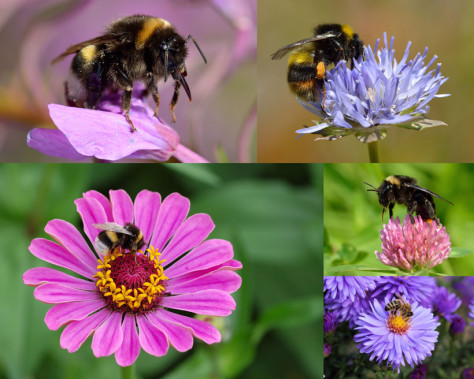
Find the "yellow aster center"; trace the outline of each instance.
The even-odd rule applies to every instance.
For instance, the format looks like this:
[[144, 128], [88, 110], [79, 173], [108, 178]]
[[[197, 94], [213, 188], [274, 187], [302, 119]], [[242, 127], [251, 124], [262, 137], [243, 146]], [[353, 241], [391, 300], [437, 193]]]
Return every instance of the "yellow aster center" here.
[[94, 276], [96, 279], [96, 285], [106, 300], [108, 305], [114, 310], [125, 312], [132, 312], [136, 313], [148, 311], [158, 306], [165, 289], [167, 277], [164, 274], [162, 265], [165, 260], [160, 260], [160, 253], [151, 246], [145, 251], [149, 254], [144, 254], [140, 251], [134, 254], [125, 252], [119, 247], [110, 252], [101, 259], [98, 260], [97, 272]]
[[388, 316], [386, 324], [390, 332], [397, 334], [404, 334], [409, 330], [411, 326], [411, 322], [409, 317], [405, 317], [404, 315], [397, 311], [396, 313], [392, 313]]

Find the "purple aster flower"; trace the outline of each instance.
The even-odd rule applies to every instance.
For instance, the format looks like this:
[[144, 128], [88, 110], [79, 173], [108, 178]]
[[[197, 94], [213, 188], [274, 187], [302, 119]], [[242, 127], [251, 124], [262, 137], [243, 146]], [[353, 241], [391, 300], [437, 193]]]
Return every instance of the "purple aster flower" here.
[[326, 334], [334, 332], [337, 326], [337, 322], [335, 316], [330, 312], [326, 310], [324, 312], [323, 326], [324, 324], [324, 333]]
[[350, 327], [352, 328], [355, 324], [356, 321], [362, 313], [366, 312], [370, 307], [369, 299], [366, 297], [362, 297], [356, 296], [353, 301], [349, 298], [342, 301], [325, 297], [324, 302], [324, 306], [329, 310], [330, 310], [338, 323], [348, 321]]
[[[142, 96], [133, 96], [131, 111], [137, 130], [134, 134], [130, 132], [130, 126], [122, 112], [120, 95], [116, 93], [103, 96], [96, 110], [64, 106], [56, 104], [49, 104], [50, 117], [59, 129], [50, 129], [36, 128], [30, 131], [27, 138], [27, 145], [47, 155], [79, 161], [93, 157], [101, 160], [112, 161], [123, 159], [143, 159], [161, 161], [166, 161], [173, 156], [180, 158], [180, 152], [186, 148], [179, 145], [179, 137], [175, 130], [163, 123], [153, 115], [153, 110], [145, 104], [142, 91]], [[203, 159], [184, 159], [183, 162], [208, 162]]]
[[324, 343], [324, 358], [328, 357], [330, 354], [332, 350], [332, 346], [330, 344], [326, 343]]
[[441, 286], [436, 288], [431, 298], [431, 307], [434, 313], [443, 317], [448, 321], [452, 321], [453, 314], [459, 308], [462, 302], [454, 293], [450, 293], [446, 288]]
[[241, 286], [241, 278], [234, 271], [242, 267], [241, 263], [233, 259], [233, 247], [228, 241], [215, 239], [205, 240], [215, 226], [208, 214], [196, 214], [187, 218], [190, 203], [188, 199], [176, 193], [170, 195], [161, 202], [161, 194], [144, 190], [139, 193], [134, 202], [124, 190], [110, 191], [110, 199], [95, 191], [87, 192], [75, 202], [84, 226], [84, 231], [90, 242], [94, 242], [100, 231], [93, 224], [113, 222], [122, 225], [133, 223], [141, 230], [149, 248], [132, 255], [119, 246], [103, 255], [94, 252], [78, 230], [68, 222], [56, 219], [48, 222], [44, 230], [56, 241], [40, 238], [34, 239], [29, 248], [33, 255], [50, 263], [71, 270], [79, 277], [49, 268], [39, 267], [28, 270], [23, 276], [24, 284], [36, 287], [34, 294], [36, 299], [54, 305], [46, 314], [45, 323], [53, 331], [65, 325], [60, 341], [60, 346], [72, 353], [92, 334], [92, 352], [98, 357], [114, 354], [118, 365], [129, 366], [137, 359], [141, 348], [152, 355], [163, 356], [171, 345], [181, 353], [193, 347], [193, 336], [209, 344], [219, 342], [221, 338], [219, 331], [210, 324], [175, 311], [182, 311], [213, 316], [228, 316], [235, 308], [235, 303], [230, 294]]
[[362, 276], [324, 276], [324, 285], [325, 297], [342, 301], [348, 298], [350, 298], [352, 302], [356, 296], [365, 297], [366, 291], [374, 289], [376, 283], [377, 277], [370, 276], [366, 277]]
[[452, 286], [459, 294], [464, 305], [467, 307], [474, 297], [474, 276], [467, 276], [465, 277], [454, 277], [453, 281]]
[[400, 295], [406, 300], [410, 302], [416, 302], [426, 307], [427, 307], [431, 300], [432, 294], [436, 288], [436, 283], [435, 279], [431, 277], [421, 276], [397, 277], [387, 276], [379, 277], [376, 289], [369, 294], [372, 299], [376, 299], [385, 304], [393, 300], [396, 295]]
[[470, 367], [471, 368], [467, 368], [462, 371], [461, 376], [462, 379], [474, 379], [474, 368]]
[[301, 134], [313, 133], [322, 135], [320, 139], [335, 140], [353, 132], [361, 142], [371, 142], [384, 138], [386, 134], [385, 129], [392, 125], [396, 125], [418, 130], [428, 127], [447, 124], [423, 118], [429, 109], [428, 103], [434, 97], [443, 97], [449, 95], [437, 95], [439, 88], [447, 79], [440, 74], [440, 63], [435, 70], [427, 70], [438, 57], [434, 56], [426, 66], [424, 62], [427, 55], [428, 48], [421, 54], [417, 54], [413, 60], [407, 60], [411, 41], [408, 44], [403, 57], [399, 63], [395, 60], [393, 46], [394, 36], [388, 46], [386, 33], [384, 33], [385, 48], [378, 49], [379, 39], [373, 48], [364, 46], [365, 60], [354, 61], [354, 69], [349, 69], [345, 61], [339, 62], [335, 68], [326, 74], [326, 94], [322, 97], [323, 103], [309, 103], [301, 102], [303, 106], [323, 119], [313, 126], [295, 131]]
[[[474, 319], [474, 298], [473, 298], [470, 303], [469, 306], [469, 311], [468, 316], [470, 319]], [[469, 323], [473, 326], [474, 326], [474, 322]]]
[[449, 331], [452, 336], [458, 335], [463, 333], [465, 328], [465, 322], [464, 318], [458, 315], [453, 315], [451, 318], [451, 323]]
[[419, 306], [416, 302], [411, 303], [413, 317], [407, 317], [401, 312], [390, 313], [384, 310], [384, 305], [374, 300], [370, 311], [362, 315], [356, 322], [357, 333], [354, 338], [358, 345], [360, 352], [370, 354], [370, 360], [376, 359], [379, 364], [386, 360], [386, 366], [390, 365], [399, 372], [400, 365], [404, 366], [406, 362], [412, 367], [422, 362], [426, 357], [430, 356], [439, 334], [435, 329], [440, 325], [436, 320], [430, 310]]
[[428, 368], [426, 365], [422, 364], [420, 365], [419, 365], [410, 373], [409, 378], [410, 379], [424, 379], [426, 376], [428, 369]]
[[441, 263], [448, 258], [451, 250], [451, 245], [449, 236], [444, 227], [438, 225], [434, 222], [423, 221], [420, 216], [415, 217], [414, 222], [412, 222], [409, 215], [406, 215], [402, 224], [399, 219], [391, 219], [384, 225], [380, 235], [382, 242], [382, 252], [375, 252], [378, 259], [384, 264], [404, 270], [412, 273], [422, 269], [429, 269]]

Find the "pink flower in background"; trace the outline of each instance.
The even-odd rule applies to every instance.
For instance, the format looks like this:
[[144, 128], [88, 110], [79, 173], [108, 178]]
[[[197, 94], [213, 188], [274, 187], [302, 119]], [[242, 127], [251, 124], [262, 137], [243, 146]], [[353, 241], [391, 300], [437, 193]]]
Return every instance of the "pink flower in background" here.
[[76, 277], [50, 268], [39, 267], [28, 270], [23, 276], [24, 284], [36, 287], [34, 295], [37, 300], [54, 305], [46, 314], [45, 321], [49, 329], [55, 330], [65, 325], [60, 341], [61, 347], [71, 352], [77, 351], [85, 340], [92, 334], [92, 351], [98, 357], [114, 354], [118, 365], [129, 366], [137, 359], [141, 348], [152, 355], [159, 356], [166, 354], [170, 344], [178, 351], [183, 352], [193, 348], [193, 336], [209, 344], [220, 342], [221, 336], [215, 327], [203, 321], [176, 313], [176, 310], [212, 316], [228, 316], [235, 308], [235, 303], [230, 294], [240, 287], [242, 278], [234, 272], [242, 267], [241, 263], [233, 259], [233, 247], [227, 240], [206, 239], [215, 226], [208, 214], [196, 214], [187, 218], [190, 201], [176, 192], [162, 200], [159, 193], [142, 190], [133, 202], [124, 190], [110, 190], [110, 199], [95, 191], [90, 191], [75, 201], [84, 226], [84, 231], [90, 242], [94, 242], [100, 231], [93, 225], [114, 222], [122, 226], [132, 222], [142, 231], [146, 246], [134, 255], [118, 247], [102, 256], [94, 252], [78, 230], [68, 222], [57, 219], [49, 221], [44, 230], [56, 241], [40, 238], [34, 239], [29, 248], [32, 254], [45, 261], [72, 271]]
[[399, 219], [391, 219], [383, 227], [381, 231], [382, 248], [382, 252], [375, 252], [378, 259], [383, 263], [387, 265], [411, 272], [423, 269], [429, 269], [441, 263], [448, 258], [451, 250], [451, 245], [449, 236], [444, 226], [438, 226], [435, 221], [430, 223], [422, 220], [420, 216], [416, 217], [413, 223], [412, 223], [408, 214], [404, 219], [402, 224]]

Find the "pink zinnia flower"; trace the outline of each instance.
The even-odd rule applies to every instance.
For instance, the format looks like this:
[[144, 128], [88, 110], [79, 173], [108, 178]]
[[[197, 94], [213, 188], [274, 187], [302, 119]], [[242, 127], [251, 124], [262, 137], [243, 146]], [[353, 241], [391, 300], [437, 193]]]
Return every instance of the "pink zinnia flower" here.
[[84, 232], [92, 243], [100, 232], [93, 224], [114, 222], [120, 225], [134, 224], [142, 231], [147, 246], [133, 255], [119, 247], [102, 256], [95, 253], [77, 229], [66, 221], [57, 219], [49, 221], [44, 230], [57, 242], [41, 238], [34, 239], [29, 248], [33, 255], [50, 263], [70, 270], [78, 275], [74, 276], [49, 268], [39, 267], [28, 270], [23, 276], [24, 284], [37, 287], [34, 292], [35, 299], [54, 305], [46, 314], [45, 321], [49, 329], [55, 330], [65, 325], [59, 344], [71, 353], [79, 349], [83, 342], [92, 334], [92, 351], [98, 357], [114, 354], [118, 365], [129, 366], [137, 359], [141, 348], [151, 355], [164, 356], [170, 344], [181, 353], [193, 347], [193, 336], [209, 344], [220, 342], [222, 336], [215, 327], [203, 321], [173, 312], [177, 310], [212, 316], [228, 316], [235, 308], [235, 303], [230, 294], [240, 287], [242, 278], [234, 272], [242, 267], [241, 263], [233, 259], [233, 248], [229, 241], [214, 239], [205, 240], [215, 226], [208, 214], [196, 214], [187, 218], [190, 203], [188, 199], [176, 193], [171, 194], [161, 202], [160, 193], [142, 190], [133, 202], [124, 190], [110, 190], [110, 199], [95, 191], [87, 192], [75, 202], [84, 226]]
[[445, 227], [439, 225], [435, 222], [429, 222], [423, 221], [418, 215], [412, 223], [408, 214], [402, 224], [398, 218], [396, 220], [390, 219], [381, 231], [382, 248], [382, 252], [375, 252], [376, 256], [382, 263], [408, 271], [413, 272], [422, 269], [429, 269], [441, 263], [449, 257], [451, 246], [449, 235], [447, 233]]

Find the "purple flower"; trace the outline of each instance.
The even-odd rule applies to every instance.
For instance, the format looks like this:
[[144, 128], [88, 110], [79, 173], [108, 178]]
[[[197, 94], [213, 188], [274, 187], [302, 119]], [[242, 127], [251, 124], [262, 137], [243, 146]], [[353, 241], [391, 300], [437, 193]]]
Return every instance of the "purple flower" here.
[[324, 312], [323, 326], [324, 324], [324, 333], [326, 334], [334, 332], [337, 326], [337, 323], [336, 319], [332, 313], [326, 310]]
[[382, 252], [375, 252], [378, 259], [384, 264], [404, 270], [412, 273], [422, 269], [429, 269], [441, 263], [448, 258], [451, 250], [451, 245], [449, 236], [446, 231], [445, 227], [439, 226], [434, 222], [427, 222], [422, 220], [420, 216], [417, 216], [413, 223], [408, 215], [406, 215], [402, 225], [398, 218], [395, 220], [391, 219], [383, 227], [381, 231], [382, 248]]
[[376, 288], [370, 295], [372, 299], [376, 299], [385, 304], [393, 300], [397, 294], [401, 296], [406, 300], [410, 302], [416, 302], [424, 306], [431, 301], [432, 294], [436, 287], [435, 279], [431, 277], [422, 276], [400, 277], [384, 276], [379, 278], [379, 281]]
[[332, 350], [332, 346], [330, 344], [326, 343], [324, 343], [324, 358], [328, 357], [330, 354]]
[[[470, 319], [474, 319], [474, 298], [473, 298], [470, 303], [469, 306], [469, 311], [468, 316]], [[474, 326], [474, 322], [469, 323], [473, 326]]]
[[458, 315], [454, 315], [451, 317], [450, 334], [453, 336], [458, 335], [463, 333], [465, 328], [465, 322], [464, 318]]
[[374, 289], [376, 284], [377, 277], [370, 276], [366, 277], [362, 276], [324, 276], [324, 285], [325, 297], [342, 301], [348, 298], [350, 298], [352, 302], [356, 296], [365, 297], [366, 291]]
[[354, 61], [354, 69], [349, 69], [345, 61], [339, 62], [335, 68], [326, 74], [326, 92], [324, 103], [301, 102], [305, 108], [324, 119], [313, 126], [295, 131], [302, 134], [314, 133], [322, 135], [322, 139], [334, 140], [354, 132], [361, 142], [372, 142], [385, 137], [386, 133], [385, 129], [392, 125], [398, 125], [407, 128], [420, 130], [424, 128], [439, 125], [447, 125], [442, 122], [429, 120], [423, 118], [429, 109], [428, 102], [434, 97], [443, 97], [448, 95], [437, 95], [439, 88], [447, 79], [440, 74], [440, 63], [435, 70], [427, 71], [431, 64], [437, 59], [435, 55], [426, 66], [424, 62], [427, 55], [428, 48], [412, 60], [408, 60], [410, 41], [400, 62], [395, 59], [393, 47], [394, 36], [388, 46], [386, 33], [384, 33], [385, 48], [378, 49], [379, 39], [373, 48], [364, 46], [365, 60]]
[[419, 306], [416, 302], [410, 304], [414, 315], [408, 318], [399, 312], [393, 314], [384, 310], [384, 305], [374, 300], [370, 311], [360, 316], [356, 323], [357, 333], [354, 338], [358, 345], [360, 352], [370, 354], [370, 360], [377, 359], [378, 364], [386, 361], [387, 366], [390, 365], [399, 372], [400, 365], [404, 366], [406, 362], [412, 367], [422, 362], [426, 357], [430, 356], [439, 334], [435, 329], [440, 325], [436, 320], [430, 310]]
[[[152, 109], [144, 103], [144, 97], [132, 97], [131, 117], [138, 131], [132, 133], [129, 125], [121, 109], [121, 102], [119, 94], [110, 94], [102, 97], [97, 110], [69, 107], [56, 104], [49, 104], [50, 117], [59, 129], [47, 129], [37, 128], [30, 131], [27, 138], [27, 145], [47, 155], [79, 161], [93, 157], [100, 160], [113, 161], [124, 159], [143, 159], [161, 161], [166, 161], [174, 155], [179, 157], [180, 146], [179, 137], [175, 130], [154, 117]], [[206, 161], [202, 159], [192, 159], [183, 161], [200, 162]]]
[[233, 259], [233, 247], [228, 241], [215, 239], [205, 240], [215, 226], [208, 214], [196, 214], [187, 218], [190, 203], [188, 199], [176, 193], [170, 195], [161, 202], [161, 194], [145, 190], [138, 193], [134, 203], [124, 190], [111, 190], [110, 199], [95, 191], [87, 192], [75, 202], [84, 226], [84, 231], [90, 242], [94, 242], [100, 231], [93, 224], [112, 222], [122, 225], [131, 222], [139, 228], [149, 246], [146, 250], [131, 254], [119, 247], [109, 251], [103, 256], [95, 253], [77, 229], [70, 223], [57, 219], [49, 221], [44, 230], [57, 242], [41, 238], [34, 239], [29, 248], [33, 255], [50, 263], [70, 270], [79, 276], [74, 276], [49, 268], [39, 267], [28, 270], [23, 276], [24, 284], [36, 287], [34, 295], [37, 300], [54, 305], [46, 314], [45, 323], [52, 331], [64, 326], [59, 345], [71, 353], [77, 350], [88, 337], [92, 334], [92, 350], [96, 357], [113, 355], [120, 366], [130, 366], [137, 358], [141, 348], [152, 355], [163, 356], [171, 345], [181, 353], [193, 347], [193, 336], [209, 344], [219, 342], [222, 336], [213, 325], [174, 311], [181, 311], [214, 316], [228, 316], [235, 308], [235, 303], [230, 294], [240, 287], [241, 279], [234, 271], [242, 267], [241, 263]]
[[465, 277], [454, 277], [453, 281], [452, 286], [459, 294], [464, 305], [467, 306], [474, 297], [474, 276], [467, 276]]
[[352, 328], [355, 324], [356, 320], [359, 318], [360, 314], [366, 312], [370, 307], [368, 298], [356, 296], [353, 301], [349, 298], [342, 301], [335, 299], [331, 299], [326, 297], [324, 300], [324, 305], [327, 309], [331, 311], [337, 322], [341, 322], [348, 321], [350, 327]]
[[461, 376], [462, 379], [474, 379], [474, 368], [470, 367], [471, 368], [467, 368], [462, 371]]
[[419, 365], [410, 373], [409, 378], [410, 379], [424, 379], [426, 376], [428, 369], [428, 368], [426, 365], [422, 364], [420, 365]]
[[453, 314], [459, 308], [462, 302], [454, 293], [450, 293], [446, 288], [441, 286], [436, 288], [431, 298], [431, 307], [434, 313], [443, 317], [448, 321], [452, 321]]

